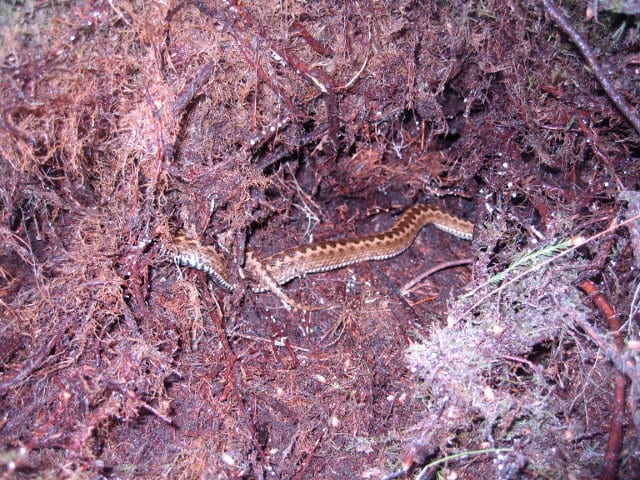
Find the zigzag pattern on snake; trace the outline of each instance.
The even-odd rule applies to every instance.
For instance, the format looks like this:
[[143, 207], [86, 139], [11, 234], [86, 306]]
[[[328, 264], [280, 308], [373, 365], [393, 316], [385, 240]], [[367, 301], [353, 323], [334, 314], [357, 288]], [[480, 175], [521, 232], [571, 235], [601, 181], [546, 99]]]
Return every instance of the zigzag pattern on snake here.
[[[391, 228], [383, 232], [347, 239], [323, 241], [290, 248], [258, 260], [251, 251], [247, 252], [244, 271], [256, 292], [271, 291], [288, 304], [303, 310], [318, 310], [319, 308], [301, 304], [292, 299], [279, 287], [294, 279], [308, 274], [333, 270], [364, 261], [386, 259], [399, 255], [411, 245], [422, 228], [430, 224], [441, 230], [463, 239], [471, 240], [473, 233], [474, 223], [447, 213], [437, 208], [420, 204], [412, 207], [405, 211]], [[181, 236], [177, 236], [164, 243], [164, 248], [176, 263], [205, 272], [220, 286], [229, 291], [233, 291], [235, 287], [231, 284], [229, 264], [224, 256], [212, 246], [206, 246], [195, 240]]]

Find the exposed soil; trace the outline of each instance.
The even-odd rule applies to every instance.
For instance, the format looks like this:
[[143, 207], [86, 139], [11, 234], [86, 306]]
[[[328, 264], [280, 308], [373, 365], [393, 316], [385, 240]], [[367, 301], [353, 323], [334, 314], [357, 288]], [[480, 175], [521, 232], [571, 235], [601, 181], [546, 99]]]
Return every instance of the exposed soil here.
[[[442, 478], [453, 479], [640, 478], [638, 389], [640, 225], [640, 134], [613, 103], [585, 58], [548, 13], [548, 3], [530, 1], [230, 2], [25, 2], [0, 3], [2, 108], [0, 120], [0, 463], [2, 478], [102, 478], [325, 479]], [[239, 274], [247, 249], [262, 256], [314, 240], [351, 237], [388, 228], [401, 211], [421, 201], [476, 222], [471, 244], [426, 226], [408, 251], [392, 260], [369, 262], [292, 281], [284, 290], [300, 302], [328, 307], [311, 313], [287, 308], [273, 293], [254, 293]], [[636, 110], [640, 96], [640, 35], [635, 17], [603, 9], [596, 18], [584, 2], [563, 2], [562, 11], [585, 38], [619, 96]], [[177, 267], [161, 246], [181, 231], [225, 253], [237, 291], [227, 293], [199, 271]], [[401, 287], [431, 268], [438, 270], [405, 292]]]

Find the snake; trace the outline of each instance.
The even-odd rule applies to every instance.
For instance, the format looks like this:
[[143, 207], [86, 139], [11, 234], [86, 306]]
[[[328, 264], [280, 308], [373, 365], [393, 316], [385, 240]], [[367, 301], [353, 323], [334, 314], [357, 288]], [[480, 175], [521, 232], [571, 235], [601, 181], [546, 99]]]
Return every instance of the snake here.
[[[252, 289], [256, 293], [270, 291], [278, 296], [286, 305], [303, 310], [318, 310], [324, 308], [303, 304], [291, 298], [280, 287], [295, 279], [309, 274], [329, 271], [366, 261], [388, 259], [399, 255], [410, 247], [419, 233], [425, 226], [430, 225], [459, 238], [466, 240], [472, 240], [474, 223], [458, 216], [453, 215], [431, 205], [419, 204], [411, 207], [403, 212], [395, 223], [387, 231], [351, 238], [320, 241], [292, 247], [260, 259], [250, 250], [246, 252], [244, 268], [240, 269], [240, 277], [247, 278]], [[232, 292], [238, 288], [231, 281], [231, 267], [225, 256], [214, 246], [206, 245], [183, 234], [178, 234], [164, 242], [164, 249], [176, 264], [204, 272], [219, 286], [225, 290]]]

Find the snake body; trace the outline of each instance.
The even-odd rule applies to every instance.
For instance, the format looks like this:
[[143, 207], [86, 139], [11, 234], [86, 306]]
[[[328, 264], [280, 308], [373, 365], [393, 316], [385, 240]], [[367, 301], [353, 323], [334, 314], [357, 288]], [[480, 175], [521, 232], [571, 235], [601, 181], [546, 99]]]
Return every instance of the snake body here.
[[[290, 248], [258, 260], [251, 251], [247, 252], [245, 270], [255, 292], [272, 291], [287, 303], [301, 309], [312, 310], [316, 308], [300, 304], [289, 298], [279, 287], [294, 279], [308, 274], [328, 271], [369, 260], [383, 260], [399, 255], [411, 245], [422, 228], [430, 224], [441, 230], [466, 240], [471, 240], [474, 226], [472, 222], [450, 214], [431, 206], [420, 204], [412, 207], [405, 211], [391, 228], [383, 232], [349, 239], [322, 241]], [[206, 246], [195, 240], [181, 236], [177, 236], [170, 241], [165, 243], [165, 247], [176, 263], [205, 272], [220, 286], [229, 291], [235, 290], [230, 278], [230, 269], [225, 257], [212, 246]]]

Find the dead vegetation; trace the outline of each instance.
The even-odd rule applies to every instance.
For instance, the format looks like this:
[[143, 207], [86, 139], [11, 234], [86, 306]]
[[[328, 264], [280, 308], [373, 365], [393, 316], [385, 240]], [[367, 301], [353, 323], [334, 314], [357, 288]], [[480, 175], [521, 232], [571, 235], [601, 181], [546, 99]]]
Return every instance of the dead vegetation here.
[[[3, 477], [290, 479], [335, 478], [638, 478], [638, 270], [640, 258], [639, 134], [614, 105], [548, 9], [551, 2], [213, 2], [98, 2], [7, 2], [0, 4], [2, 110], [0, 118], [0, 461]], [[402, 208], [426, 200], [477, 222], [473, 246], [426, 228], [410, 251], [392, 261], [358, 266], [294, 281], [286, 290], [306, 303], [332, 305], [318, 312], [287, 311], [274, 295], [240, 290], [232, 296], [210, 285], [201, 273], [179, 270], [161, 253], [161, 240], [184, 228], [241, 265], [247, 248], [266, 255], [303, 242], [385, 229]], [[638, 31], [631, 16], [601, 11], [597, 23], [583, 18], [585, 5], [565, 3], [563, 10], [594, 50], [616, 92], [635, 109], [639, 95]], [[442, 261], [473, 257], [472, 266], [437, 272], [401, 297], [398, 287]]]

